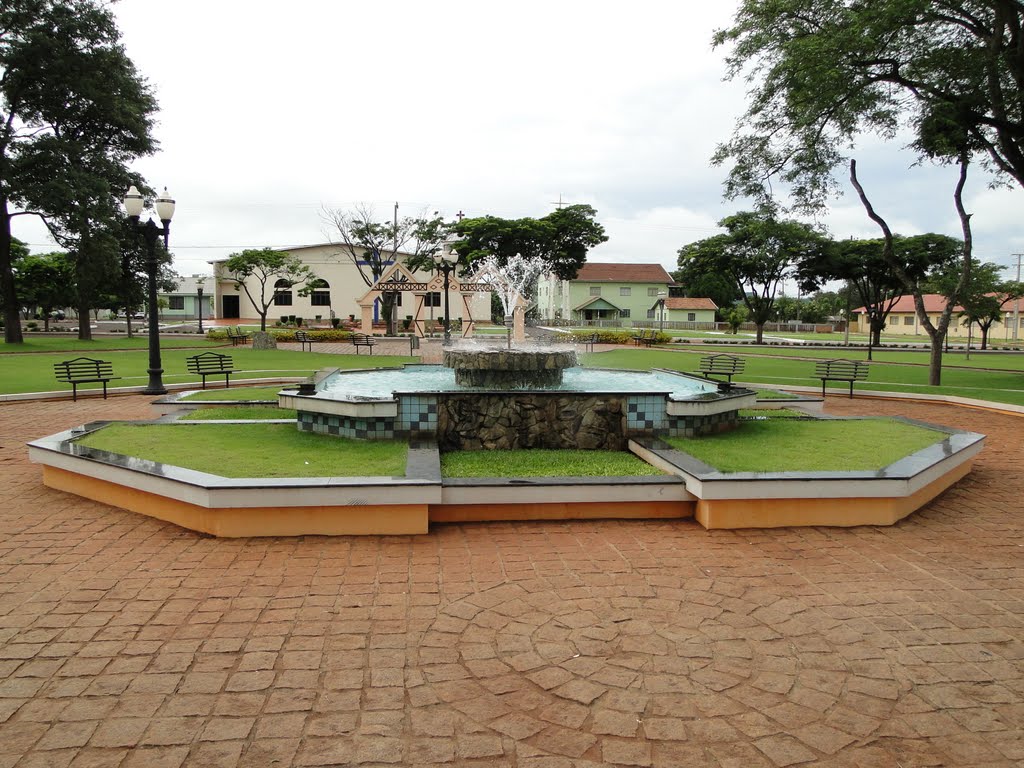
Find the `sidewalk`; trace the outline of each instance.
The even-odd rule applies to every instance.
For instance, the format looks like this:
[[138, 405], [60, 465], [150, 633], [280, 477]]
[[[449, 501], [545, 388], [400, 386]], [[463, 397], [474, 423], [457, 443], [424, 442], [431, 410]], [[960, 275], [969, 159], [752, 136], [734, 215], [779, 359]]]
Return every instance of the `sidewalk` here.
[[609, 766], [972, 766], [1017, 766], [1024, 762], [1024, 478], [1020, 465], [1021, 417], [933, 404], [827, 398], [828, 414], [897, 414], [986, 433], [990, 437], [973, 473], [930, 505], [892, 528], [707, 531], [690, 522], [601, 521], [438, 525], [425, 537], [214, 539], [46, 488], [26, 456], [25, 441], [98, 418], [150, 418], [149, 397], [127, 396], [66, 402], [0, 404], [0, 766], [201, 766], [426, 765], [561, 768]]

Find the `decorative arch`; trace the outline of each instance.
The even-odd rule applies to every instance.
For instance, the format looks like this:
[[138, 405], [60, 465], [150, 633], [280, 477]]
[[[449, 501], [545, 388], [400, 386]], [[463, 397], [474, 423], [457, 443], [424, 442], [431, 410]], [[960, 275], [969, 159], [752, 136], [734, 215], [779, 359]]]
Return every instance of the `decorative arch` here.
[[[423, 314], [425, 303], [425, 298], [428, 293], [444, 291], [444, 280], [442, 274], [435, 274], [425, 281], [416, 278], [410, 270], [401, 264], [393, 264], [357, 302], [361, 309], [361, 333], [372, 333], [372, 311], [373, 305], [383, 292], [396, 290], [413, 292], [415, 301], [413, 326], [418, 337], [423, 337], [427, 334]], [[471, 336], [475, 326], [470, 307], [470, 298], [476, 293], [492, 291], [490, 285], [474, 281], [462, 282], [454, 272], [449, 277], [449, 287], [450, 295], [455, 294], [462, 300], [463, 316], [462, 337], [467, 338]]]

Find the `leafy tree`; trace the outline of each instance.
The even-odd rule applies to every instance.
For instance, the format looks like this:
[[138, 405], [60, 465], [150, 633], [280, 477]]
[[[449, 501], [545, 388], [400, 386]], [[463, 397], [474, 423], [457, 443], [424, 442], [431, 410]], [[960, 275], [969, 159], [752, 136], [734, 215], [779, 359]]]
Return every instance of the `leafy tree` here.
[[[5, 338], [8, 343], [22, 342], [16, 311], [19, 304], [12, 271], [11, 218], [21, 215], [41, 215], [58, 242], [69, 250], [75, 263], [80, 318], [88, 317], [89, 303], [98, 284], [97, 271], [116, 261], [115, 237], [118, 198], [136, 176], [127, 173], [127, 163], [156, 149], [150, 134], [156, 104], [148, 87], [125, 54], [111, 8], [99, 0], [6, 0], [0, 7], [0, 287], [6, 314]], [[89, 324], [82, 321], [80, 335], [89, 338]]]
[[[960, 171], [953, 197], [963, 234], [963, 241], [941, 235], [929, 234], [906, 239], [910, 246], [897, 253], [896, 239], [884, 218], [876, 212], [857, 176], [855, 159], [850, 161], [851, 180], [869, 217], [879, 226], [883, 235], [883, 257], [908, 292], [912, 293], [919, 322], [929, 336], [931, 344], [929, 366], [929, 385], [936, 386], [941, 384], [942, 355], [943, 346], [954, 306], [971, 280], [972, 248], [973, 243], [970, 216], [963, 207], [962, 192], [967, 180], [968, 166], [968, 152], [962, 148], [959, 158]], [[923, 295], [930, 291], [922, 275], [924, 264], [939, 265], [948, 264], [957, 277], [946, 295], [948, 303], [934, 324], [925, 309]], [[960, 266], [952, 267], [958, 261]]]
[[727, 194], [770, 198], [772, 178], [790, 184], [795, 205], [805, 210], [819, 208], [836, 186], [833, 173], [856, 136], [867, 131], [888, 138], [909, 130], [915, 147], [923, 156], [953, 159], [968, 145], [969, 157], [979, 154], [997, 174], [1024, 186], [1024, 103], [1019, 88], [1024, 79], [1024, 58], [1021, 54], [1024, 2], [1008, 0], [743, 0], [731, 27], [715, 32], [714, 45], [731, 47], [727, 58], [728, 78], [745, 77], [753, 83], [749, 105], [731, 139], [718, 147], [713, 160], [733, 163], [726, 186]]
[[18, 260], [16, 268], [16, 284], [18, 296], [26, 306], [37, 309], [44, 322], [44, 329], [49, 330], [50, 315], [55, 310], [70, 306], [75, 302], [74, 279], [74, 266], [66, 252], [54, 252], [38, 255], [27, 255]]
[[[275, 296], [275, 285], [278, 280], [284, 280], [292, 287], [305, 283], [309, 283], [316, 278], [312, 270], [298, 257], [288, 253], [265, 248], [263, 249], [249, 249], [231, 255], [224, 264], [224, 269], [235, 282], [235, 289], [246, 294], [261, 320], [261, 331], [265, 331], [267, 314]], [[251, 277], [256, 287], [252, 289], [248, 281]]]
[[728, 307], [720, 310], [723, 320], [727, 323], [732, 334], [737, 335], [740, 327], [748, 319], [748, 312], [747, 307], [740, 305]]
[[[977, 324], [982, 336], [981, 349], [987, 349], [988, 338], [992, 325], [1002, 319], [1003, 309], [1007, 303], [1024, 295], [1024, 285], [1013, 281], [1004, 281], [1001, 277], [1002, 267], [996, 264], [974, 260], [970, 273], [970, 281], [964, 288], [958, 302], [962, 309], [958, 314], [964, 325]], [[933, 291], [947, 295], [956, 284], [958, 275], [955, 268], [948, 268], [936, 271], [929, 279], [929, 286]]]
[[679, 268], [671, 273], [674, 281], [682, 287], [682, 294], [687, 297], [696, 298], [710, 298], [717, 306], [721, 308], [730, 306], [741, 299], [741, 294], [733, 280], [726, 276], [718, 273], [701, 273], [693, 270], [693, 262], [680, 260]]
[[501, 265], [519, 254], [528, 259], [541, 257], [547, 264], [549, 270], [562, 280], [572, 280], [585, 262], [588, 250], [608, 240], [603, 226], [595, 220], [597, 211], [589, 205], [570, 205], [555, 211], [540, 219], [526, 218], [512, 220], [489, 216], [465, 219], [455, 225], [454, 230], [463, 240], [454, 247], [470, 263], [493, 255]]
[[[432, 269], [434, 265], [430, 257], [438, 250], [451, 229], [436, 213], [431, 219], [424, 216], [398, 218], [398, 203], [391, 221], [378, 221], [373, 206], [358, 205], [351, 211], [324, 209], [320, 215], [331, 231], [330, 236], [337, 235], [341, 256], [353, 262], [367, 287], [373, 286], [403, 254], [409, 267], [413, 269]], [[381, 293], [381, 309], [386, 321], [388, 336], [395, 333], [394, 320], [397, 292], [386, 291]]]
[[811, 257], [813, 253], [826, 247], [828, 241], [810, 226], [796, 221], [776, 219], [772, 213], [762, 210], [755, 212], [742, 212], [725, 218], [718, 223], [728, 232], [684, 246], [679, 252], [679, 266], [696, 274], [719, 274], [728, 278], [741, 294], [751, 320], [756, 326], [756, 343], [763, 343], [763, 325], [772, 319], [779, 283], [793, 273], [794, 264]]

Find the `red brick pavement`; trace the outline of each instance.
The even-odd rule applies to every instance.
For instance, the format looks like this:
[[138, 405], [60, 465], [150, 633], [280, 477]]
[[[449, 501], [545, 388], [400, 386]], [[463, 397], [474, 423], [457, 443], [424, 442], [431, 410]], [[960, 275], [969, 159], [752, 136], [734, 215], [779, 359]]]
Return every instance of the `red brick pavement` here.
[[425, 537], [216, 540], [42, 487], [39, 468], [27, 463], [24, 441], [93, 419], [149, 417], [146, 397], [0, 405], [0, 766], [288, 766], [341, 765], [568, 766], [1007, 766], [1024, 764], [1024, 530], [1019, 418], [966, 408], [829, 398], [830, 413], [896, 413], [988, 433], [990, 440], [973, 474], [922, 511], [892, 528], [705, 531], [692, 522], [555, 522], [437, 526]]

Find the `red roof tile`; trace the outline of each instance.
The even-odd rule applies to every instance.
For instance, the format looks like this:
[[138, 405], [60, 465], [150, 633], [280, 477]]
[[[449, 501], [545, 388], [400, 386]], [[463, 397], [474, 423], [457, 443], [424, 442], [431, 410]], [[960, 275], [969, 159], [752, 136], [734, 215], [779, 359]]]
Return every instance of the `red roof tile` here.
[[677, 297], [666, 299], [666, 308], [670, 310], [718, 310], [717, 305], [709, 298], [703, 298]]
[[615, 263], [601, 263], [587, 262], [579, 271], [575, 281], [592, 282], [626, 282], [672, 284], [672, 278], [660, 264], [653, 263], [641, 264]]

